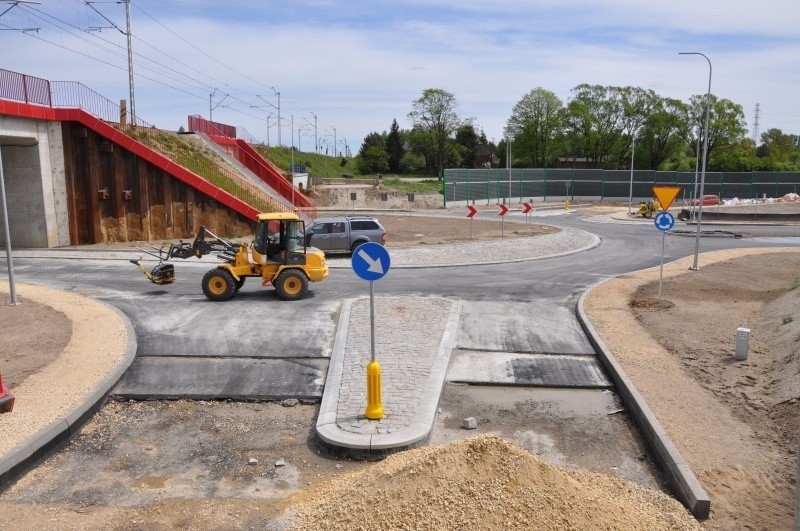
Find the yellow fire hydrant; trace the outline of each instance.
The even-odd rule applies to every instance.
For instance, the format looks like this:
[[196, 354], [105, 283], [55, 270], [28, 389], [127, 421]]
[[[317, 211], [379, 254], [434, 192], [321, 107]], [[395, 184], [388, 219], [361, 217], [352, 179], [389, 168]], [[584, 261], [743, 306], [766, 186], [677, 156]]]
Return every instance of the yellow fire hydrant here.
[[366, 419], [377, 420], [383, 418], [384, 414], [382, 407], [381, 384], [381, 367], [375, 360], [368, 362], [367, 369], [367, 405], [365, 415]]
[[565, 209], [568, 210], [569, 210], [570, 206], [570, 201], [567, 199], [565, 202]]

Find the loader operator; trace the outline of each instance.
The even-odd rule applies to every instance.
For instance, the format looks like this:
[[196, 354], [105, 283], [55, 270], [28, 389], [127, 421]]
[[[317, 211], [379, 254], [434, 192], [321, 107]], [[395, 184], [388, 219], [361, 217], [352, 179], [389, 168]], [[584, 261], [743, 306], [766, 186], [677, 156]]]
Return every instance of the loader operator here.
[[266, 225], [262, 225], [263, 229], [256, 234], [254, 244], [254, 248], [260, 253], [264, 254], [271, 260], [278, 256], [283, 249], [284, 251], [283, 241], [279, 231], [275, 231]]

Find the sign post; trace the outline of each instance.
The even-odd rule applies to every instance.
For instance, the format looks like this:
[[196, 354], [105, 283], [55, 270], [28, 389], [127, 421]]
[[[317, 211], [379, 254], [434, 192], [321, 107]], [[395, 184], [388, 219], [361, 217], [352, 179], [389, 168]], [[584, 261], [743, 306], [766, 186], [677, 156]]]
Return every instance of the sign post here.
[[529, 214], [532, 209], [532, 207], [530, 203], [525, 202], [524, 204], [523, 202], [523, 208], [522, 212], [526, 217], [526, 224], [527, 224], [529, 220], [530, 214]]
[[506, 213], [507, 213], [509, 209], [508, 208], [505, 204], [500, 204], [499, 207], [500, 209], [499, 214], [501, 218], [501, 237], [505, 236], [504, 235], [504, 217]]
[[666, 231], [671, 230], [674, 226], [675, 220], [673, 216], [667, 211], [675, 199], [680, 193], [681, 187], [653, 186], [651, 189], [662, 209], [654, 218], [654, 224], [656, 228], [662, 232], [662, 248], [658, 296], [661, 297], [663, 274], [663, 266]]
[[674, 227], [675, 220], [670, 212], [662, 211], [654, 217], [654, 224], [657, 229], [661, 231], [662, 235], [662, 245], [660, 267], [659, 285], [658, 296], [661, 297], [662, 292], [663, 268], [665, 249], [665, 238], [666, 232]]
[[375, 345], [375, 319], [374, 296], [374, 281], [382, 278], [388, 271], [390, 267], [390, 257], [387, 250], [382, 245], [372, 242], [368, 242], [358, 246], [352, 256], [352, 267], [357, 276], [370, 282], [370, 336], [371, 340], [370, 361], [367, 366], [367, 404], [364, 417], [371, 420], [379, 420], [385, 416], [382, 407], [381, 384], [381, 366], [376, 362]]
[[473, 223], [474, 219], [473, 218], [477, 212], [477, 210], [473, 207], [467, 204], [468, 212], [467, 216], [470, 220], [470, 239], [473, 239]]
[[384, 215], [386, 212], [386, 204], [388, 200], [388, 193], [386, 192], [381, 192], [380, 196], [381, 202], [383, 203], [383, 207]]

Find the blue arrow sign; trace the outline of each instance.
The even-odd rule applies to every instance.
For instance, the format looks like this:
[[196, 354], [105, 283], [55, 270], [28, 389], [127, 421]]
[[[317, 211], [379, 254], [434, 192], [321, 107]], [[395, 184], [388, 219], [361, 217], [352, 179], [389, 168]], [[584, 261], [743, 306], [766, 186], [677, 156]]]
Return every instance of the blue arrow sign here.
[[662, 211], [658, 213], [654, 219], [654, 224], [657, 229], [664, 232], [674, 228], [675, 220], [673, 215], [666, 211]]
[[361, 278], [365, 280], [372, 281], [381, 279], [388, 271], [390, 267], [390, 257], [388, 252], [385, 247], [377, 243], [372, 242], [368, 242], [358, 246], [353, 253], [351, 261], [354, 272]]

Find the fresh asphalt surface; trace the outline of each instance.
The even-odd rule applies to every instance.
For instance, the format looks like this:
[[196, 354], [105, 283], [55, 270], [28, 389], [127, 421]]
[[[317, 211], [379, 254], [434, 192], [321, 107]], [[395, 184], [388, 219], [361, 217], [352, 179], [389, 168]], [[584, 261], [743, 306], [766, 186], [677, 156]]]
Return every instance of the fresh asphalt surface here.
[[[213, 264], [176, 260], [176, 283], [165, 287], [152, 284], [128, 260], [14, 258], [15, 278], [20, 282], [41, 283], [95, 297], [121, 309], [132, 322], [138, 341], [137, 360], [114, 392], [122, 396], [250, 399], [317, 398], [321, 396], [341, 301], [369, 294], [368, 283], [358, 278], [350, 268], [332, 268], [328, 280], [310, 285], [310, 295], [302, 301], [281, 302], [272, 288], [263, 288], [251, 278], [234, 298], [221, 304], [207, 301], [200, 288], [201, 277]], [[516, 263], [416, 269], [394, 268], [375, 285], [376, 296], [435, 296], [463, 300], [463, 311], [455, 348], [460, 350], [544, 354], [591, 355], [595, 353], [575, 317], [576, 301], [589, 286], [618, 274], [659, 265], [661, 250], [661, 233], [650, 223], [603, 223], [585, 220], [578, 210], [534, 221], [577, 228], [599, 235], [602, 244], [592, 249], [569, 255]], [[729, 248], [799, 244], [800, 227], [736, 226], [713, 225], [704, 228], [766, 237], [701, 237], [700, 252]], [[671, 235], [666, 238], [664, 263], [694, 254], [695, 237]], [[675, 226], [694, 235], [694, 226]]]

